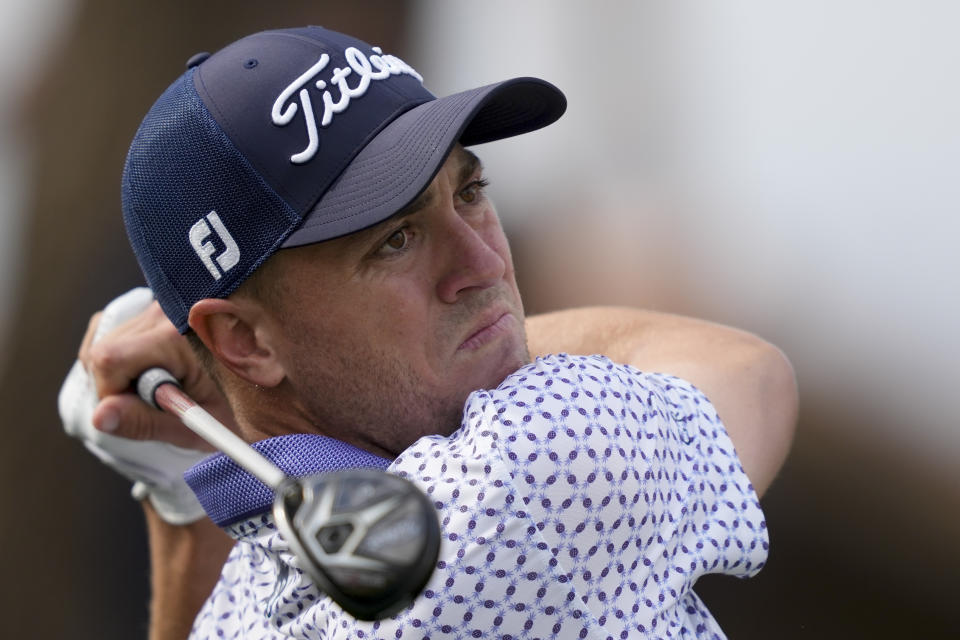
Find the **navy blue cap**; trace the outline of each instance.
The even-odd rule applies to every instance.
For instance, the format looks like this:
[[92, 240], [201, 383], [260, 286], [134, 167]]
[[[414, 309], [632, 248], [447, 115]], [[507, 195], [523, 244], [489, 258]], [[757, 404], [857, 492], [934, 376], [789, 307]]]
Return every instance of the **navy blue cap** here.
[[202, 298], [228, 296], [276, 250], [340, 237], [383, 221], [411, 202], [429, 185], [455, 143], [479, 144], [535, 130], [556, 121], [565, 110], [565, 98], [553, 85], [535, 78], [517, 78], [438, 99], [423, 87], [421, 75], [402, 60], [354, 38], [318, 27], [260, 32], [239, 40], [212, 55], [199, 54], [190, 59], [187, 71], [167, 89], [149, 111], [131, 144], [122, 179], [122, 205], [128, 236], [149, 285], [172, 323], [185, 333], [190, 306]]

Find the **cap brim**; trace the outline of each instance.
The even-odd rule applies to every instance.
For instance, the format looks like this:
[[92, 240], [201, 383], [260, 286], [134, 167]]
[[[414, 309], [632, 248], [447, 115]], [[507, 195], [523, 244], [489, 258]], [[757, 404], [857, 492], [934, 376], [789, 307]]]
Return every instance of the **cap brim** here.
[[363, 148], [282, 245], [287, 248], [328, 240], [366, 228], [385, 220], [414, 200], [430, 183], [457, 141], [466, 146], [498, 140], [542, 128], [557, 120], [565, 111], [566, 101], [562, 93], [550, 83], [534, 78], [516, 78], [423, 103], [400, 115], [389, 124]]

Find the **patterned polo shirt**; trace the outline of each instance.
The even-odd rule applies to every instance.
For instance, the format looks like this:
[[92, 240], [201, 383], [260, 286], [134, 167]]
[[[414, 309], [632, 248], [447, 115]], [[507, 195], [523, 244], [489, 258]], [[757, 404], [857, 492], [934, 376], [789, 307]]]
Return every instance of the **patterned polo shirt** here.
[[289, 473], [303, 474], [351, 466], [378, 467], [411, 479], [425, 491], [437, 508], [443, 539], [436, 569], [419, 599], [392, 618], [374, 622], [357, 621], [344, 613], [313, 585], [285, 544], [269, 516], [270, 492], [222, 457], [212, 458], [187, 476], [213, 518], [238, 540], [212, 593], [195, 622], [192, 638], [534, 639], [723, 638], [722, 631], [692, 588], [698, 577], [709, 572], [748, 577], [761, 570], [767, 555], [768, 535], [760, 505], [727, 434], [710, 402], [689, 383], [669, 375], [644, 373], [605, 358], [559, 355], [542, 358], [510, 375], [496, 390], [474, 392], [466, 402], [462, 427], [449, 437], [422, 437], [392, 463], [320, 436], [299, 435], [265, 441], [257, 446]]

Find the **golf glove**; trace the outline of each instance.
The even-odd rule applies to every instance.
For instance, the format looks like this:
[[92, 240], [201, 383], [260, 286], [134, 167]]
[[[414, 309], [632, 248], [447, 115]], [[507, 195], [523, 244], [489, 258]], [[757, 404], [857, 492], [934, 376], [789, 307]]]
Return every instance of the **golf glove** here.
[[[204, 516], [205, 512], [183, 478], [184, 472], [210, 453], [178, 447], [164, 442], [134, 440], [111, 435], [97, 430], [92, 423], [92, 415], [99, 401], [93, 382], [80, 361], [76, 361], [70, 370], [59, 393], [58, 408], [65, 431], [70, 435], [81, 440], [89, 450], [105, 464], [133, 481], [132, 496], [138, 499], [149, 498], [158, 515], [168, 523], [181, 525], [196, 521]], [[144, 310], [153, 300], [152, 292], [148, 288], [140, 287], [127, 292], [109, 303], [103, 311], [94, 338], [94, 343], [112, 329]]]

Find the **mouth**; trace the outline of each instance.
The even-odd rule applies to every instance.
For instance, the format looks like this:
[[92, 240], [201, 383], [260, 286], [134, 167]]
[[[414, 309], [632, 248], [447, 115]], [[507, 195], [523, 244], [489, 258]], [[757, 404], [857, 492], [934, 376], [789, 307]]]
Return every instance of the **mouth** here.
[[469, 335], [458, 347], [457, 351], [474, 351], [494, 341], [500, 337], [511, 333], [515, 330], [517, 322], [515, 317], [509, 312], [501, 312], [483, 321], [478, 329]]

